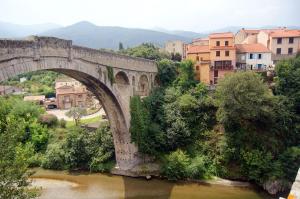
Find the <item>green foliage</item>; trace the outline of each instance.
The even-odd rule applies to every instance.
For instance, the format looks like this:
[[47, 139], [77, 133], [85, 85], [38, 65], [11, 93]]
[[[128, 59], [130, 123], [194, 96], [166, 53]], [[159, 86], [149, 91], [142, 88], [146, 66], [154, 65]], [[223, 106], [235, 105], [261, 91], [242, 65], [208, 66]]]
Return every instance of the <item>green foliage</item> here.
[[158, 61], [165, 58], [170, 59], [170, 55], [166, 54], [167, 53], [160, 52], [159, 48], [154, 45], [150, 43], [144, 43], [136, 47], [130, 48], [125, 49], [120, 51], [121, 54], [129, 55], [130, 56], [143, 58], [152, 60], [156, 60]]
[[70, 129], [66, 138], [65, 146], [65, 151], [66, 165], [67, 163], [69, 169], [71, 170], [78, 169], [88, 169], [87, 163], [88, 163], [90, 159], [87, 148], [86, 149], [87, 144], [88, 144], [86, 139], [85, 138], [88, 133], [87, 131], [83, 129], [78, 127], [75, 127]]
[[70, 129], [68, 133], [65, 141], [63, 144], [63, 149], [65, 153], [65, 159], [67, 167], [71, 170], [78, 169], [88, 169], [92, 171], [107, 171], [103, 168], [108, 168], [108, 162], [110, 162], [114, 156], [114, 148], [112, 135], [109, 129], [108, 124], [102, 124], [99, 129], [95, 132], [88, 132], [84, 129], [77, 127]]
[[242, 72], [229, 75], [220, 82], [217, 88], [216, 94], [219, 108], [218, 113], [218, 118], [220, 122], [227, 125], [228, 124], [237, 123], [244, 124], [248, 122], [255, 122], [260, 123], [263, 125], [268, 124], [274, 112], [272, 112], [272, 102], [275, 100], [271, 92], [268, 88], [263, 82], [259, 75], [253, 72]]
[[47, 128], [43, 126], [40, 124], [35, 120], [30, 123], [28, 129], [27, 129], [30, 136], [29, 140], [34, 146], [36, 152], [38, 152], [46, 149], [48, 141], [49, 136]]
[[180, 62], [182, 60], [182, 56], [178, 53], [173, 54], [175, 53], [171, 53], [171, 59], [175, 61]]
[[167, 86], [171, 85], [171, 84], [176, 78], [177, 73], [175, 63], [167, 59], [163, 59], [158, 62], [158, 76], [160, 83], [161, 86]]
[[6, 128], [0, 132], [0, 144], [1, 148], [0, 153], [0, 198], [10, 199], [19, 198], [23, 199], [34, 198], [35, 196], [29, 193], [27, 186], [29, 185], [28, 178], [31, 174], [27, 172], [28, 164], [28, 160], [33, 154], [32, 145], [28, 144], [23, 145], [19, 142], [18, 131], [15, 130], [23, 130], [23, 125], [20, 126], [19, 122], [14, 119], [9, 119], [6, 124]]
[[296, 114], [300, 114], [300, 57], [296, 58], [282, 61], [277, 64], [275, 69], [277, 77], [276, 76], [276, 81], [275, 92], [278, 94], [287, 96], [291, 101], [295, 107]]
[[242, 171], [244, 174], [246, 176], [251, 180], [255, 181], [261, 184], [266, 181], [268, 176], [267, 176], [271, 169], [274, 169], [272, 162], [273, 158], [270, 152], [265, 152], [254, 149], [250, 151], [242, 151], [241, 154], [241, 159]]
[[61, 120], [60, 118], [59, 124], [61, 128], [66, 128], [66, 124], [67, 124], [66, 120], [62, 118]]
[[71, 117], [74, 119], [76, 127], [77, 126], [81, 123], [80, 122], [81, 118], [85, 115], [86, 115], [86, 109], [79, 107], [72, 107], [67, 113], [66, 111], [66, 116]]
[[44, 125], [47, 125], [47, 127], [53, 127], [57, 126], [58, 122], [58, 120], [56, 116], [52, 114], [44, 114], [39, 117], [39, 122]]
[[119, 42], [119, 51], [123, 50], [124, 49], [123, 44], [122, 42]]
[[13, 101], [11, 102], [15, 103], [10, 111], [10, 115], [17, 118], [24, 118], [25, 121], [31, 121], [40, 116], [44, 111], [42, 108], [33, 103], [20, 100], [14, 101], [16, 100], [12, 99]]
[[51, 169], [58, 170], [63, 169], [66, 167], [65, 158], [65, 152], [63, 149], [61, 144], [55, 143], [54, 144], [48, 145], [47, 150], [43, 159], [41, 166], [46, 169]]
[[[25, 89], [25, 91], [30, 93], [35, 94], [49, 95], [53, 97], [55, 92], [54, 85], [55, 87], [55, 79], [62, 75], [60, 74], [55, 72], [49, 71], [38, 71], [34, 72], [31, 72], [20, 75], [5, 82], [5, 84], [17, 86]], [[20, 84], [19, 79], [23, 77], [26, 77], [27, 81], [21, 83]]]
[[108, 78], [111, 84], [112, 86], [114, 82], [115, 84], [115, 79], [114, 75], [113, 68], [109, 66], [106, 66], [107, 71], [108, 75]]
[[173, 152], [166, 156], [165, 161], [162, 168], [162, 174], [168, 178], [170, 180], [177, 180], [184, 179], [188, 177], [188, 168], [191, 162], [189, 157], [186, 153], [179, 149], [174, 152]]
[[291, 182], [293, 182], [297, 173], [298, 168], [299, 170], [300, 160], [300, 147], [298, 146], [293, 146], [295, 147], [290, 147], [288, 148], [281, 154], [279, 159], [282, 165], [282, 170], [284, 174], [285, 178]]
[[177, 78], [174, 83], [175, 86], [179, 87], [179, 89], [183, 92], [193, 87], [197, 84], [197, 82], [194, 78], [195, 75], [194, 70], [194, 63], [190, 60], [185, 60], [180, 63], [178, 70], [179, 70], [179, 74]]

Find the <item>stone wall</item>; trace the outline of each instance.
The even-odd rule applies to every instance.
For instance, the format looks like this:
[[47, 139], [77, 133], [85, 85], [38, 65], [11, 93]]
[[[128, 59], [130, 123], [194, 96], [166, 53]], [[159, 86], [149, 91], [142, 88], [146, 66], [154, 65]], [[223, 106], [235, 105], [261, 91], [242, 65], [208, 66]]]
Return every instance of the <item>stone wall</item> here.
[[[33, 36], [25, 40], [0, 40], [0, 82], [20, 74], [33, 71], [44, 70], [50, 70], [62, 73], [71, 77], [79, 81], [87, 87], [87, 89], [93, 92], [103, 106], [109, 120], [113, 135], [117, 162], [120, 170], [126, 170], [131, 169], [143, 159], [138, 152], [137, 148], [131, 141], [129, 130], [130, 124], [130, 112], [129, 105], [131, 96], [138, 92], [140, 87], [142, 77], [147, 77], [148, 81], [145, 85], [145, 78], [143, 78], [143, 84], [149, 92], [153, 86], [157, 71], [157, 67], [154, 61], [126, 56], [108, 52], [72, 45], [72, 41], [49, 37], [37, 37]], [[108, 68], [113, 68], [113, 75], [115, 76], [120, 72], [125, 75], [129, 82], [127, 85], [110, 82]]]

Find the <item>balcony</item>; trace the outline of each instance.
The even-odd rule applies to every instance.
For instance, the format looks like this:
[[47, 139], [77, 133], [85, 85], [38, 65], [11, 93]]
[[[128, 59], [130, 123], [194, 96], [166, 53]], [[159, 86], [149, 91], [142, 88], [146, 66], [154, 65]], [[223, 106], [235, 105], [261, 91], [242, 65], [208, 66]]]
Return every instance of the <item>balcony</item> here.
[[221, 65], [215, 66], [211, 65], [210, 69], [213, 70], [233, 70], [234, 69], [233, 65]]

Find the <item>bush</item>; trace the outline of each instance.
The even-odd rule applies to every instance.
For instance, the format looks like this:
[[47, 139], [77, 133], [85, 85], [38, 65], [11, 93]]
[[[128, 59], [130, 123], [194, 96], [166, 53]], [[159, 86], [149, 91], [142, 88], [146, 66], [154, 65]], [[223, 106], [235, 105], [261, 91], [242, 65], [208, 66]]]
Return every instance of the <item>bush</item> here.
[[48, 147], [42, 162], [41, 166], [46, 169], [55, 169], [57, 170], [66, 168], [65, 167], [65, 153], [61, 145], [57, 144], [50, 144], [52, 145], [48, 145]]
[[65, 119], [62, 118], [59, 122], [60, 127], [62, 128], [66, 128], [66, 123], [67, 123]]
[[207, 171], [206, 158], [206, 157], [205, 157], [201, 155], [197, 156], [191, 160], [191, 164], [189, 165], [187, 169], [188, 175], [189, 178], [198, 179], [203, 179], [205, 176]]
[[58, 120], [56, 116], [52, 114], [44, 114], [39, 117], [39, 121], [40, 123], [48, 126], [49, 127], [53, 127], [57, 125], [58, 124]]
[[35, 121], [34, 121], [29, 125], [29, 129], [30, 137], [31, 135], [29, 142], [30, 140], [33, 144], [35, 148], [36, 153], [37, 152], [45, 150], [48, 142], [49, 136], [48, 129]]
[[43, 158], [43, 154], [39, 153], [36, 153], [28, 159], [29, 163], [29, 167], [40, 167], [42, 164]]
[[162, 168], [162, 174], [168, 178], [170, 180], [177, 180], [184, 179], [188, 177], [188, 170], [187, 170], [190, 163], [190, 159], [186, 153], [179, 149], [166, 156], [165, 162]]

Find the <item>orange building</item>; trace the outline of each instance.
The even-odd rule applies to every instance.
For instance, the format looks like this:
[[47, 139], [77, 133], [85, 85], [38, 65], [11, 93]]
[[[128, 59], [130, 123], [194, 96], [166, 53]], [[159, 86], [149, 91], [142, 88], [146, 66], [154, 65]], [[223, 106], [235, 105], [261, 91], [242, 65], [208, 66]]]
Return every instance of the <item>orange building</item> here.
[[234, 44], [234, 37], [233, 33], [229, 32], [225, 32], [227, 33], [214, 33], [209, 35], [209, 39], [210, 59], [211, 63], [210, 78], [210, 84], [216, 84], [218, 83], [218, 79], [223, 78], [226, 74], [234, 72], [235, 67], [236, 63], [236, 50]]
[[210, 34], [208, 38], [202, 39], [197, 39], [193, 40], [192, 44], [186, 45], [186, 59], [189, 59], [195, 62], [195, 75], [196, 79], [204, 83], [212, 85], [217, 83], [219, 78], [223, 78], [226, 73], [231, 73], [235, 70], [236, 60], [236, 50], [234, 44], [234, 35], [230, 31], [226, 33], [216, 33]]

